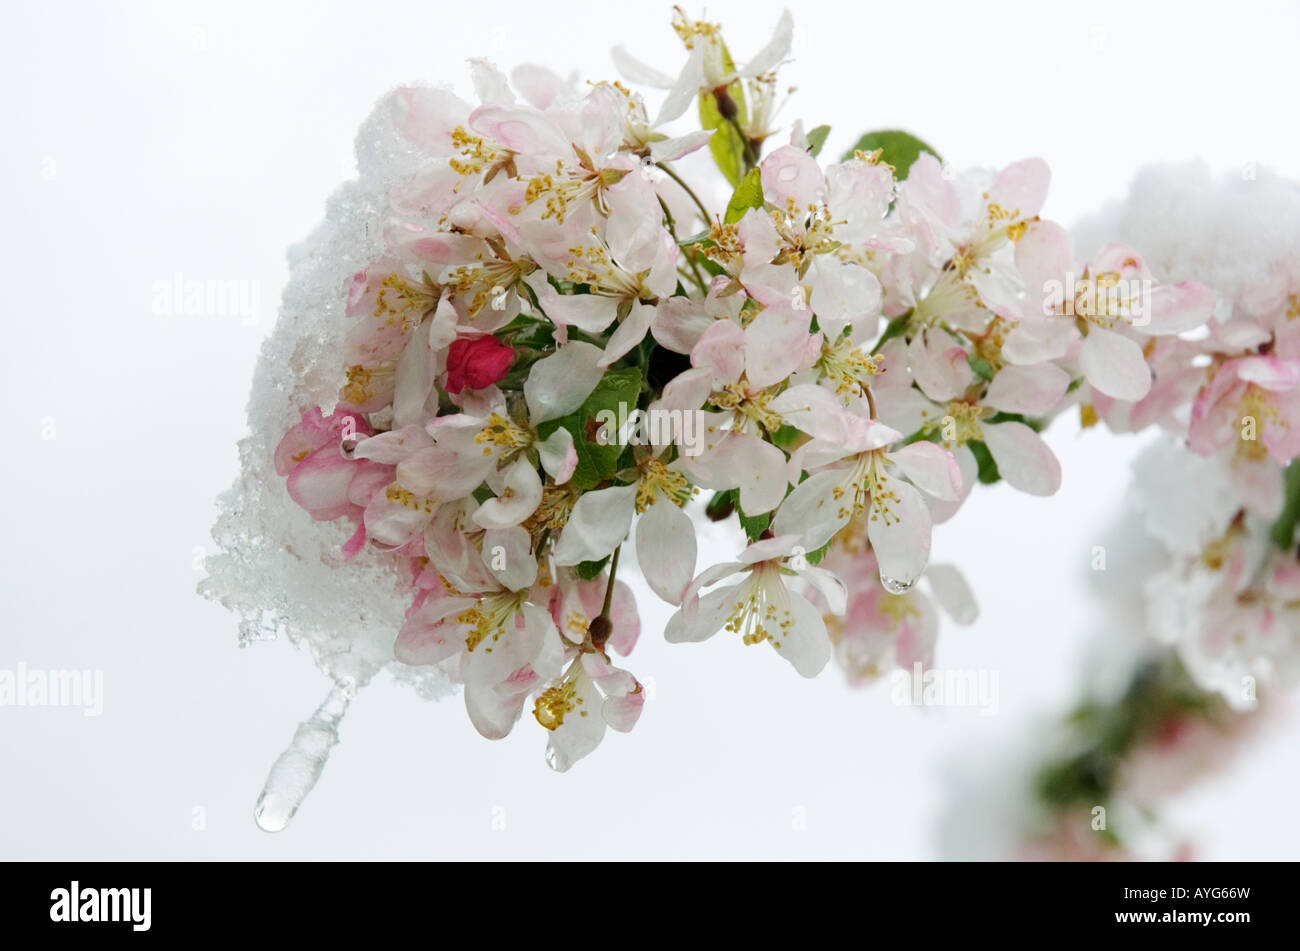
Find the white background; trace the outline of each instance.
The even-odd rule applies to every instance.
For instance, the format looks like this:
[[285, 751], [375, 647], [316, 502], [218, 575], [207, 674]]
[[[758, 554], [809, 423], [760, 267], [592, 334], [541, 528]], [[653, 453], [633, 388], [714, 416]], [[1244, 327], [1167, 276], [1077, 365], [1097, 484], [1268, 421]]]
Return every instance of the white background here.
[[[853, 693], [833, 669], [806, 683], [766, 649], [747, 649], [727, 638], [669, 650], [658, 635], [667, 612], [643, 594], [646, 631], [631, 665], [655, 690], [641, 723], [562, 777], [542, 765], [542, 732], [526, 722], [501, 744], [478, 738], [456, 699], [428, 705], [384, 680], [357, 698], [324, 778], [288, 831], [272, 837], [255, 829], [250, 810], [268, 766], [326, 689], [307, 657], [283, 642], [237, 650], [234, 618], [193, 594], [217, 494], [233, 480], [251, 369], [286, 275], [283, 251], [319, 221], [327, 194], [351, 172], [352, 134], [380, 93], [406, 80], [452, 81], [466, 92], [465, 57], [483, 54], [506, 68], [530, 60], [595, 78], [613, 77], [606, 49], [619, 42], [671, 73], [682, 57], [665, 4], [573, 3], [221, 3], [18, 4], [0, 34], [5, 331], [4, 604], [0, 667], [102, 668], [106, 709], [97, 719], [71, 709], [0, 708], [0, 858], [576, 857], [932, 857], [950, 755], [990, 755], [1025, 719], [1069, 705], [1079, 680], [1078, 658], [1102, 611], [1085, 587], [1091, 548], [1122, 500], [1133, 443], [1063, 423], [1049, 434], [1065, 468], [1064, 488], [1050, 501], [987, 489], [935, 537], [935, 559], [960, 562], [975, 586], [984, 613], [975, 628], [944, 630], [940, 664], [999, 671], [1000, 714], [930, 713], [890, 705], [888, 685]], [[1300, 17], [1293, 5], [1249, 3], [909, 3], [798, 3], [794, 60], [782, 75], [800, 89], [784, 117], [834, 125], [829, 155], [869, 128], [908, 127], [959, 164], [1001, 164], [1037, 153], [1055, 170], [1046, 214], [1067, 223], [1118, 197], [1139, 165], [1199, 156], [1228, 173], [1254, 161], [1300, 178], [1292, 97]], [[1293, 815], [1299, 764], [1289, 721], [1272, 729], [1232, 769], [1174, 802], [1167, 818], [1194, 836], [1204, 857], [1295, 858], [1300, 837]], [[152, 287], [179, 272], [187, 278], [256, 281], [261, 294], [257, 321], [155, 317]], [[711, 3], [740, 58], [765, 42], [779, 3]]]

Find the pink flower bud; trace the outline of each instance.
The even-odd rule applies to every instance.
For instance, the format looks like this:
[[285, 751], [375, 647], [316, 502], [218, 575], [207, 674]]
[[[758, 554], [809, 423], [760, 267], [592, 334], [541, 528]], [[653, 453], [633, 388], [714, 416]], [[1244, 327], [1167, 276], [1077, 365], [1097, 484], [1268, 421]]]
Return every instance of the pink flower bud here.
[[474, 338], [460, 338], [451, 343], [448, 351], [446, 389], [449, 393], [458, 394], [465, 388], [482, 389], [498, 381], [504, 377], [514, 359], [514, 350], [490, 335]]

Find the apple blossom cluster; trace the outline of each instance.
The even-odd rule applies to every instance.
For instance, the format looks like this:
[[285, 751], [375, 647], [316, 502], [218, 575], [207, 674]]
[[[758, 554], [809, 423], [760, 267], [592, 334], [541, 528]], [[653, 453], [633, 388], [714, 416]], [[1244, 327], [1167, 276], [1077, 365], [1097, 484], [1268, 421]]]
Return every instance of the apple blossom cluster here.
[[[548, 764], [563, 771], [595, 748], [607, 730], [630, 731], [641, 713], [646, 691], [622, 664], [641, 634], [637, 608], [618, 566], [629, 542], [648, 587], [676, 610], [663, 633], [674, 644], [723, 637], [771, 648], [806, 678], [818, 675], [833, 655], [855, 681], [932, 659], [939, 607], [961, 624], [974, 620], [974, 598], [955, 567], [929, 564], [932, 526], [952, 517], [977, 483], [1000, 480], [1037, 497], [1056, 492], [1061, 466], [1038, 432], [1070, 400], [1089, 396], [1095, 414], [1157, 421], [1202, 373], [1193, 433], [1199, 447], [1218, 448], [1241, 401], [1256, 407], [1269, 460], [1294, 455], [1285, 420], [1300, 373], [1275, 333], [1286, 309], [1259, 312], [1256, 338], [1212, 330], [1209, 344], [1182, 339], [1212, 317], [1215, 296], [1199, 283], [1158, 284], [1135, 250], [1113, 244], [1081, 264], [1064, 229], [1040, 216], [1050, 180], [1046, 163], [1032, 158], [995, 171], [954, 172], [920, 141], [900, 132], [870, 133], [836, 162], [819, 158], [828, 129], [777, 131], [777, 72], [788, 56], [793, 28], [786, 13], [766, 47], [737, 66], [716, 27], [678, 12], [673, 22], [688, 55], [675, 77], [618, 52], [616, 60], [631, 85], [668, 89], [656, 109], [621, 81], [576, 87], [538, 66], [503, 74], [482, 60], [473, 62], [474, 104], [440, 88], [404, 87], [388, 98], [389, 119], [420, 160], [386, 195], [381, 247], [339, 291], [349, 325], [336, 368], [336, 404], [306, 405], [273, 458], [290, 497], [316, 520], [351, 525], [343, 559], [386, 559], [402, 567], [405, 618], [392, 649], [402, 665], [437, 668], [462, 685], [470, 720], [485, 737], [503, 738], [526, 713], [546, 732]], [[747, 541], [728, 559], [702, 570], [690, 508], [703, 490], [708, 518], [737, 518]], [[731, 196], [723, 205], [705, 202], [724, 179]], [[693, 106], [699, 124], [674, 130]], [[1224, 358], [1203, 365], [1210, 345]]]
[[[1103, 422], [1115, 432], [1160, 431], [1136, 461], [1132, 502], [1151, 537], [1132, 532], [1130, 517], [1114, 542], [1126, 573], [1091, 573], [1113, 635], [1095, 648], [1087, 698], [1060, 721], [1026, 739], [1023, 752], [962, 783], [943, 825], [948, 857], [1082, 860], [1191, 858], [1194, 844], [1157, 820], [1162, 801], [1229, 764], [1236, 754], [1275, 714], [1282, 702], [1269, 681], [1285, 686], [1294, 676], [1300, 602], [1287, 582], [1297, 563], [1295, 524], [1300, 512], [1300, 478], [1293, 459], [1296, 292], [1300, 244], [1300, 187], [1260, 173], [1213, 181], [1202, 167], [1151, 168], [1140, 174], [1127, 201], [1077, 228], [1085, 241], [1116, 234], [1144, 251], [1167, 280], [1199, 274], [1217, 291], [1213, 318], [1193, 333], [1155, 340], [1144, 349], [1152, 380], [1142, 399], [1121, 401], [1093, 386], [1080, 386], [1073, 396], [1085, 428]], [[1134, 640], [1131, 631], [1149, 628], [1168, 648]]]
[[1169, 560], [1147, 583], [1147, 624], [1159, 640], [1175, 646], [1182, 661], [1201, 687], [1218, 691], [1237, 711], [1254, 709], [1258, 684], [1293, 684], [1300, 673], [1300, 556], [1295, 529], [1300, 511], [1300, 345], [1300, 258], [1284, 254], [1258, 262], [1254, 279], [1221, 290], [1215, 315], [1199, 334], [1153, 340], [1145, 352], [1154, 382], [1140, 399], [1120, 402], [1097, 388], [1081, 395], [1085, 425], [1100, 419], [1117, 432], [1163, 429], [1165, 437], [1147, 450], [1136, 465], [1135, 493], [1149, 530], [1167, 547]]

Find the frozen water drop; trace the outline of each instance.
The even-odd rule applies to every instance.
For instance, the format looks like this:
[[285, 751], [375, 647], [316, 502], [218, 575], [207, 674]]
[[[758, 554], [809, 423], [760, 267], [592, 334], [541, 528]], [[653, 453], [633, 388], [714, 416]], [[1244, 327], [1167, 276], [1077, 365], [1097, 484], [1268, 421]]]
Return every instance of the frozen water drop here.
[[880, 576], [881, 583], [887, 592], [896, 595], [901, 595], [906, 593], [914, 587], [915, 581], [905, 581], [892, 578], [882, 574]]
[[264, 792], [259, 798], [254, 811], [255, 820], [260, 829], [266, 832], [278, 832], [287, 827], [296, 810], [296, 805], [286, 797], [274, 792]]
[[285, 829], [321, 775], [332, 748], [338, 741], [338, 726], [356, 690], [355, 682], [346, 678], [334, 686], [324, 701], [311, 717], [299, 725], [290, 744], [272, 766], [254, 810], [255, 822], [264, 832], [277, 832]]

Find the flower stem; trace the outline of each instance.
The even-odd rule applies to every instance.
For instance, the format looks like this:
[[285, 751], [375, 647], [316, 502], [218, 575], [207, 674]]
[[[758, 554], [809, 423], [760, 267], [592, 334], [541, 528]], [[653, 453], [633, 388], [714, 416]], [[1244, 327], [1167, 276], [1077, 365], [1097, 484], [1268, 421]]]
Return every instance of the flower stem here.
[[[687, 261], [690, 266], [694, 280], [702, 294], [708, 295], [707, 287], [699, 271], [698, 266], [692, 255], [689, 251], [684, 251]], [[666, 223], [675, 243], [681, 245], [676, 231], [674, 219], [668, 206], [661, 196], [658, 199], [666, 219]]]
[[747, 173], [758, 165], [758, 154], [753, 144], [736, 118], [732, 116], [728, 121], [735, 130], [741, 141], [743, 149]]
[[608, 619], [610, 613], [615, 582], [621, 548], [620, 544], [614, 551], [611, 559], [608, 579], [600, 616], [604, 617]]
[[610, 564], [608, 581], [600, 614], [590, 621], [581, 649], [583, 653], [599, 653], [605, 656], [605, 646], [613, 632], [613, 626], [610, 613], [621, 545], [614, 550]]
[[655, 166], [662, 170], [681, 187], [692, 200], [700, 212], [706, 226], [711, 224], [711, 218], [705, 206], [700, 199], [687, 183], [665, 162], [657, 162]]

